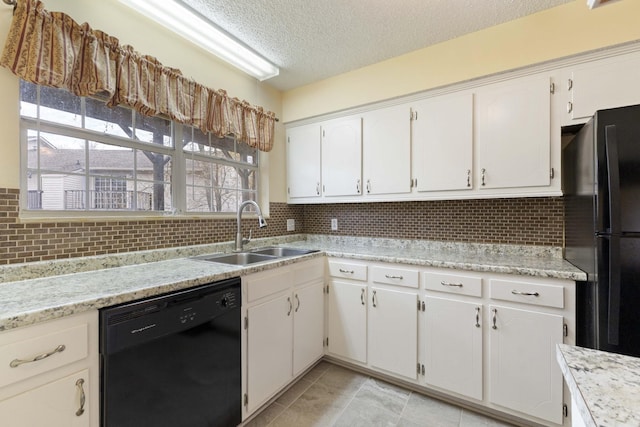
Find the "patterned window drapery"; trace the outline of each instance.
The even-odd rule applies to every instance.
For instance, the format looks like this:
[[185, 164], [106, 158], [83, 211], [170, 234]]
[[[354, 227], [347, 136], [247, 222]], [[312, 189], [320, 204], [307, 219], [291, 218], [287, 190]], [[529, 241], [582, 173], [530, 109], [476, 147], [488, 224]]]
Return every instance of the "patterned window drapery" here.
[[47, 11], [39, 0], [18, 0], [0, 63], [22, 79], [32, 83], [65, 89], [78, 96], [95, 96], [106, 97], [108, 106], [126, 105], [145, 115], [165, 115], [178, 122], [196, 127], [206, 133], [212, 133], [220, 138], [232, 134], [241, 141], [262, 151], [269, 151], [273, 148], [275, 115], [245, 101], [229, 97], [225, 91], [211, 89], [183, 76], [179, 70], [164, 66], [154, 57], [142, 55], [128, 45], [120, 45], [118, 39], [98, 30], [94, 30], [86, 23], [80, 25], [64, 13]]

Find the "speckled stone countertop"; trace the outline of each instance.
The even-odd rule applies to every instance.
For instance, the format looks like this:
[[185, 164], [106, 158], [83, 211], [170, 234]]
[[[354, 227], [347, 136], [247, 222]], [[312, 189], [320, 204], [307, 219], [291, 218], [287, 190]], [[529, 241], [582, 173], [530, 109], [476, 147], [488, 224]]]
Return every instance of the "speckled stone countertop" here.
[[560, 344], [557, 349], [557, 359], [580, 416], [587, 426], [602, 427], [614, 426], [619, 427], [625, 426], [636, 427], [640, 426], [640, 358], [633, 357], [568, 345]]
[[231, 243], [149, 251], [0, 267], [0, 331], [159, 294], [237, 276], [241, 276], [325, 255], [371, 261], [395, 262], [417, 265], [577, 280], [586, 280], [585, 274], [562, 259], [556, 249], [530, 247], [466, 244], [404, 240], [293, 235], [281, 238], [256, 240], [247, 248], [272, 245], [282, 245], [321, 250], [312, 254], [242, 267], [207, 262], [187, 258], [198, 255], [231, 251]]

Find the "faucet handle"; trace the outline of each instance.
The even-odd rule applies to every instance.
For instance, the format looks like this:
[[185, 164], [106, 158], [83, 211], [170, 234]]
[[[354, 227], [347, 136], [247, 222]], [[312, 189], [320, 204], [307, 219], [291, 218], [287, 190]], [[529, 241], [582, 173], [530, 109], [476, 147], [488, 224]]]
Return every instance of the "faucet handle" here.
[[252, 237], [252, 229], [250, 229], [248, 238], [244, 239], [243, 237], [242, 239], [242, 243], [243, 245], [249, 243], [251, 241]]

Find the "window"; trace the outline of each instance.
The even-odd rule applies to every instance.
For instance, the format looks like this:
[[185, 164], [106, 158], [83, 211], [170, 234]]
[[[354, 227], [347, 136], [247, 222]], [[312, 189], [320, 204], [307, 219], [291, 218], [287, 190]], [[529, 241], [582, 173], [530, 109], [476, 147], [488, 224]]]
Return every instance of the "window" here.
[[22, 207], [28, 211], [44, 210], [53, 211], [133, 211], [151, 213], [184, 212], [235, 212], [242, 200], [257, 200], [258, 150], [238, 142], [234, 137], [219, 138], [161, 117], [146, 117], [126, 108], [109, 108], [100, 100], [75, 96], [64, 90], [21, 82], [21, 118], [23, 159], [22, 163], [24, 199]]

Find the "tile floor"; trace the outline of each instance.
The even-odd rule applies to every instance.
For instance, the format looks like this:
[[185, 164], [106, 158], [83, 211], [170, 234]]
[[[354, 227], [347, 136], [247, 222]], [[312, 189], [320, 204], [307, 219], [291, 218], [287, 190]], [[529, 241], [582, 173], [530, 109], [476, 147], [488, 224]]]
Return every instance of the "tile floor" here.
[[322, 361], [285, 393], [256, 417], [244, 426], [249, 427], [289, 427], [332, 426], [362, 427], [385, 426], [414, 427], [507, 427], [511, 425], [475, 413], [422, 395], [327, 362]]

